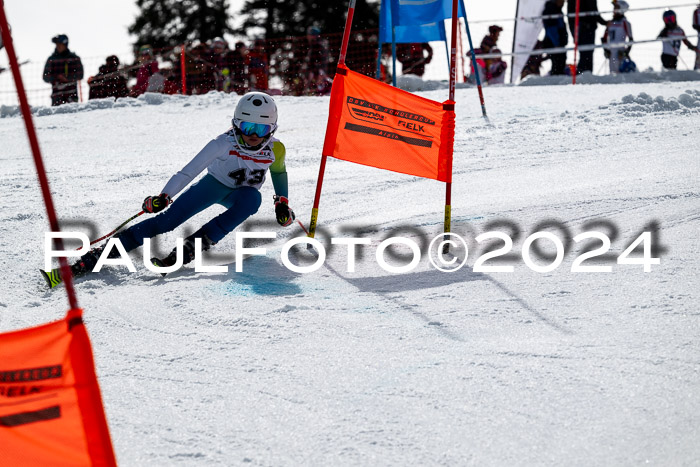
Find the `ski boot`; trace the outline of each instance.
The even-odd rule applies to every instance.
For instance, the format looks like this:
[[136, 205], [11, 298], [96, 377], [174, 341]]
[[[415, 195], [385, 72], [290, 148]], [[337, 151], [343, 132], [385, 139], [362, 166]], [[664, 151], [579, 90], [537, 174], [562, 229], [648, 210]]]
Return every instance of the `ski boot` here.
[[[208, 251], [215, 243], [210, 240], [209, 237], [200, 230], [186, 238], [183, 244], [183, 265], [190, 263], [195, 258], [195, 238], [201, 238], [202, 242], [202, 251]], [[151, 259], [152, 264], [158, 267], [170, 267], [177, 263], [177, 248], [174, 248], [169, 255], [161, 259], [155, 257]], [[161, 273], [163, 277], [168, 273]]]
[[[97, 263], [106, 245], [103, 246], [95, 248], [91, 250], [80, 258], [79, 260], [70, 266], [71, 272], [74, 278], [82, 277], [92, 271]], [[41, 273], [47, 284], [51, 289], [63, 282], [61, 275], [60, 267], [48, 271], [40, 270]], [[119, 253], [116, 249], [112, 249], [109, 254], [108, 258], [114, 258], [118, 257]]]

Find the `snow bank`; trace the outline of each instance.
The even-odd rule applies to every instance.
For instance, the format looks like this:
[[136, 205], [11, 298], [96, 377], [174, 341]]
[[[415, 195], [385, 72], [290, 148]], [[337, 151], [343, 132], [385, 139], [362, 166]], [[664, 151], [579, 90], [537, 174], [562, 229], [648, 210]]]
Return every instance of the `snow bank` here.
[[[115, 108], [151, 106], [168, 103], [179, 104], [183, 107], [194, 106], [206, 106], [236, 101], [238, 96], [234, 94], [229, 94], [214, 91], [200, 96], [169, 95], [157, 93], [146, 93], [136, 98], [124, 98], [116, 99], [112, 97], [101, 99], [95, 99], [82, 103], [72, 103], [54, 107], [39, 106], [31, 107], [32, 114], [36, 116], [42, 116], [62, 114], [70, 114], [87, 111]], [[11, 106], [1, 105], [0, 110], [0, 118], [21, 116], [20, 106]]]
[[637, 96], [631, 95], [626, 95], [619, 101], [612, 101], [609, 106], [601, 106], [600, 109], [604, 109], [611, 108], [619, 113], [634, 116], [652, 113], [672, 112], [691, 113], [700, 113], [700, 90], [687, 90], [676, 98], [671, 97], [667, 98], [660, 96], [654, 98], [645, 92], [641, 92]]
[[[577, 77], [577, 84], [623, 84], [635, 83], [640, 84], [666, 82], [700, 81], [700, 72], [691, 70], [677, 70], [675, 71], [662, 71], [660, 72], [650, 71], [612, 75], [594, 75], [588, 72], [582, 74]], [[572, 81], [571, 76], [541, 76], [529, 75], [518, 85], [523, 86], [571, 85]]]
[[[611, 75], [594, 75], [588, 72], [577, 76], [577, 84], [641, 84], [673, 82], [700, 81], [700, 72], [691, 70], [671, 71], [665, 71], [657, 72], [651, 70], [643, 72]], [[397, 77], [397, 87], [410, 92], [429, 91], [449, 88], [448, 80], [437, 81], [433, 80], [424, 80], [417, 76], [408, 74]], [[572, 76], [540, 76], [530, 75], [517, 85], [522, 86], [529, 86], [572, 85]], [[463, 88], [474, 87], [470, 83], [457, 83], [457, 88]], [[512, 86], [508, 84], [491, 85], [492, 86]]]

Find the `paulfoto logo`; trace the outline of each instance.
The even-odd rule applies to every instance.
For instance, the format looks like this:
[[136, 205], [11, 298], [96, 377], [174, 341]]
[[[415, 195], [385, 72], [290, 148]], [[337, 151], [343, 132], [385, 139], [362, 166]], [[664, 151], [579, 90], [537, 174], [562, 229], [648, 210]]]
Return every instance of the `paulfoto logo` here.
[[[474, 251], [472, 271], [486, 273], [510, 273], [516, 270], [515, 263], [521, 263], [536, 273], [549, 273], [561, 268], [565, 258], [575, 244], [580, 245], [570, 267], [571, 273], [609, 273], [613, 271], [611, 263], [642, 266], [644, 272], [651, 272], [652, 266], [660, 264], [660, 256], [664, 249], [659, 246], [658, 230], [644, 230], [624, 244], [620, 254], [611, 253], [612, 242], [610, 236], [598, 230], [591, 230], [572, 236], [567, 229], [556, 226], [564, 235], [558, 235], [548, 230], [534, 231], [519, 243], [520, 230], [513, 222], [499, 221], [492, 225], [508, 226], [509, 234], [499, 230], [491, 230], [470, 237], [451, 232], [442, 233], [432, 237], [417, 235], [412, 238], [393, 235], [380, 241], [365, 237], [329, 237], [325, 243], [311, 237], [295, 237], [285, 242], [279, 253], [281, 262], [290, 271], [302, 274], [315, 272], [323, 266], [328, 256], [339, 248], [345, 252], [346, 273], [354, 273], [357, 269], [357, 259], [364, 257], [365, 249], [375, 244], [374, 259], [381, 269], [392, 274], [404, 274], [412, 272], [426, 256], [432, 268], [447, 273], [456, 272], [465, 267], [470, 256], [470, 242]], [[45, 232], [45, 269], [50, 270], [53, 257], [76, 258], [88, 253], [90, 243], [86, 234], [79, 232]], [[276, 239], [276, 232], [246, 231], [235, 233], [235, 272], [243, 272], [245, 258], [252, 256], [268, 256], [268, 249], [263, 247], [245, 247], [245, 241]], [[105, 266], [124, 266], [131, 272], [136, 272], [134, 265], [118, 238], [110, 238], [92, 271], [97, 273]], [[151, 239], [144, 239], [142, 250], [143, 263], [148, 270], [163, 274], [175, 272], [184, 265], [184, 239], [177, 238], [176, 262], [170, 266], [157, 266], [150, 261], [153, 249]], [[194, 238], [194, 272], [228, 272], [228, 266], [203, 265], [202, 239]], [[294, 248], [311, 247], [314, 251], [312, 264], [296, 265], [290, 258], [299, 256], [292, 253]], [[72, 251], [57, 251], [52, 246], [55, 238], [80, 240], [82, 247]], [[609, 231], [617, 238], [617, 229], [610, 230], [610, 223], [606, 222]], [[408, 253], [397, 254], [397, 248]], [[116, 248], [119, 257], [111, 253]], [[553, 224], [549, 221], [546, 228], [551, 228]]]

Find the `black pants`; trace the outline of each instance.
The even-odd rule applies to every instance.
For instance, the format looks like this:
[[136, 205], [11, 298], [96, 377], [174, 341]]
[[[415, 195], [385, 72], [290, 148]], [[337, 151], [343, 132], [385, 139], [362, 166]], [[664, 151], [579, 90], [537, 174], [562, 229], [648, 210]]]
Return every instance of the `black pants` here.
[[[566, 53], [557, 53], [555, 54], [549, 54], [552, 63], [552, 67], [550, 73], [552, 75], [561, 75], [565, 74], [566, 62], [567, 57]], [[543, 49], [560, 47], [561, 46], [553, 44], [547, 36], [543, 42]]]
[[671, 69], [675, 70], [677, 68], [678, 58], [678, 57], [673, 55], [667, 54], [662, 54], [661, 57], [663, 68], [667, 69]]
[[550, 74], [553, 75], [561, 75], [565, 74], [566, 64], [566, 57], [567, 59], [566, 53], [559, 53], [557, 54], [550, 54], [551, 62], [552, 62], [552, 66]]
[[[580, 59], [577, 68], [577, 73], [582, 73], [586, 71], [593, 72], [593, 59], [594, 49], [589, 51], [580, 51], [579, 54]], [[578, 44], [579, 46], [586, 45], [591, 45], [595, 43], [595, 24], [594, 27], [579, 27], [579, 39]]]

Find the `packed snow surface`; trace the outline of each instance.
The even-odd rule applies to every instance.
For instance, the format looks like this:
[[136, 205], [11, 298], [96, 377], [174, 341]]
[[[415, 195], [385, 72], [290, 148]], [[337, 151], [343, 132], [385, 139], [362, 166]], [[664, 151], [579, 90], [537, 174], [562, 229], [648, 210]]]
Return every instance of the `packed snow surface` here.
[[[640, 465], [688, 465], [700, 463], [700, 340], [699, 281], [700, 177], [700, 89], [696, 83], [664, 83], [486, 88], [487, 122], [483, 117], [475, 88], [458, 89], [451, 229], [465, 238], [470, 248], [466, 267], [455, 273], [438, 272], [424, 255], [415, 270], [402, 274], [387, 273], [375, 261], [376, 246], [388, 236], [407, 237], [422, 245], [443, 229], [445, 184], [328, 159], [319, 213], [319, 240], [328, 245], [330, 236], [370, 238], [354, 273], [348, 272], [346, 247], [331, 250], [320, 270], [306, 274], [293, 273], [280, 260], [283, 244], [303, 232], [297, 224], [283, 230], [274, 223], [271, 182], [262, 186], [263, 206], [240, 230], [275, 231], [277, 239], [256, 245], [268, 253], [242, 260], [243, 272], [236, 272], [234, 233], [215, 246], [204, 264], [228, 266], [228, 272], [196, 273], [191, 265], [164, 278], [144, 268], [140, 249], [132, 253], [136, 274], [115, 266], [75, 282], [90, 337], [113, 441], [120, 465]], [[187, 163], [209, 140], [227, 129], [238, 96], [213, 94], [191, 98], [145, 95], [140, 98], [33, 109], [56, 207], [65, 230], [77, 230], [97, 239], [140, 210], [144, 196], [158, 194], [170, 176]], [[38, 272], [44, 262], [44, 234], [48, 225], [22, 121], [16, 108], [1, 109], [0, 259], [5, 275], [0, 293], [0, 332], [29, 327], [64, 317], [68, 305], [63, 289], [48, 291]], [[286, 144], [291, 205], [304, 225], [309, 223], [327, 117], [328, 98], [279, 97], [280, 127], [276, 135]], [[534, 272], [520, 254], [527, 237], [538, 230], [554, 233], [568, 247], [562, 264], [551, 272]], [[475, 242], [475, 236], [494, 229], [510, 235], [514, 244], [507, 263], [489, 260], [485, 266], [513, 265], [513, 272], [475, 272], [472, 268], [486, 245]], [[564, 241], [590, 229], [605, 233], [613, 241], [606, 257], [583, 261], [583, 265], [608, 265], [612, 272], [571, 272], [582, 251], [601, 247], [601, 240]], [[661, 259], [658, 265], [617, 264], [616, 259], [644, 231], [654, 231], [652, 254]], [[222, 209], [214, 206], [158, 240], [163, 253]], [[440, 102], [448, 98], [445, 89], [421, 93]], [[553, 257], [553, 242], [543, 239], [535, 244]], [[297, 261], [308, 264], [316, 259], [301, 248]], [[545, 266], [553, 261], [533, 256], [536, 265]], [[504, 243], [491, 239], [491, 251]], [[396, 266], [408, 259], [387, 259]]]

